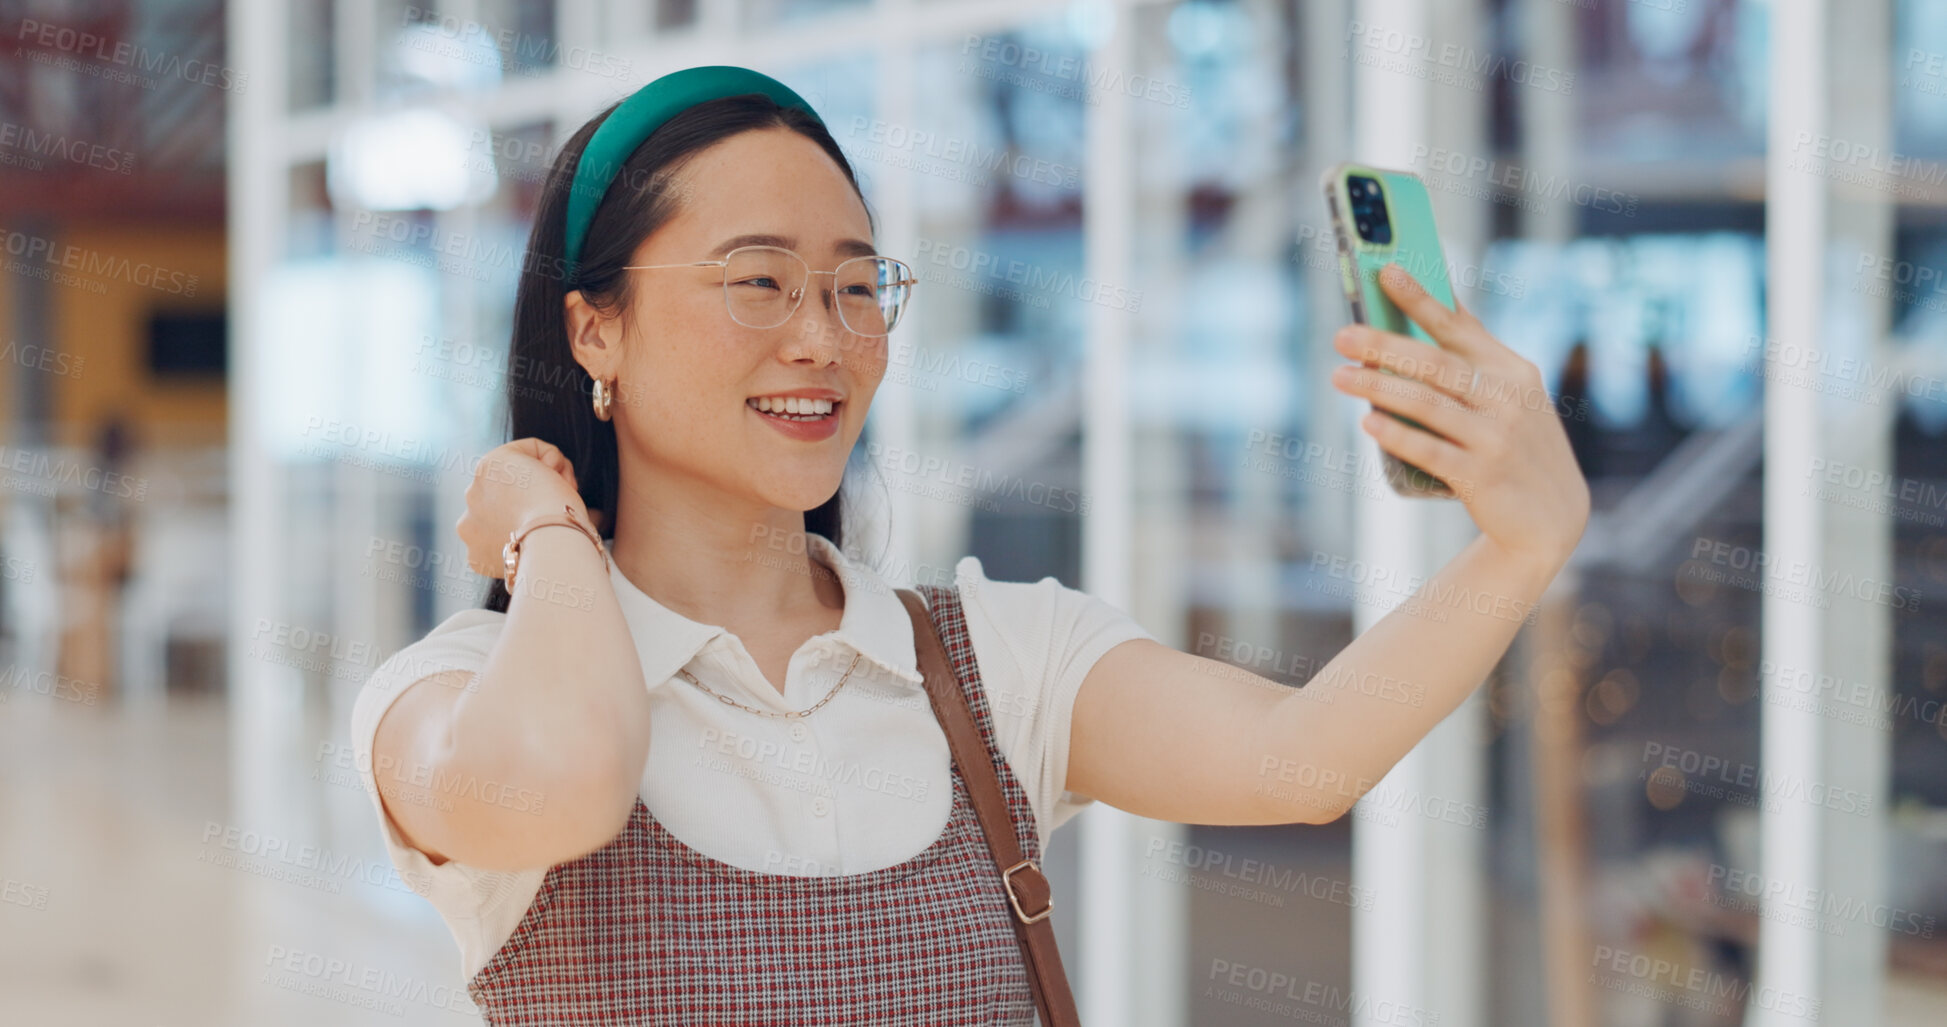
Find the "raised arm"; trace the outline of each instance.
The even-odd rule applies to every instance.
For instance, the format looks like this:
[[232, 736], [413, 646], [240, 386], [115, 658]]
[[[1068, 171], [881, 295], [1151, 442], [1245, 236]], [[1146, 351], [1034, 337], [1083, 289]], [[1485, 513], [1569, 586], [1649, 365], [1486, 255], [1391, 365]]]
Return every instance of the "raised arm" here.
[[[545, 868], [597, 849], [620, 833], [634, 807], [649, 743], [649, 712], [639, 658], [601, 556], [580, 531], [544, 526], [523, 541], [519, 577], [500, 636], [479, 675], [452, 670], [411, 681], [376, 726], [372, 766], [386, 810], [403, 836], [437, 865], [452, 860], [489, 870]], [[584, 513], [563, 456], [537, 439], [512, 442], [483, 456], [459, 529], [476, 570], [489, 570], [510, 528], [534, 512], [560, 511], [565, 501]], [[542, 484], [561, 473], [569, 485], [512, 491], [518, 480]]]
[[1492, 337], [1467, 310], [1448, 311], [1396, 267], [1380, 281], [1401, 308], [1441, 343], [1438, 348], [1402, 335], [1350, 324], [1334, 337], [1335, 348], [1361, 365], [1340, 367], [1334, 386], [1434, 429], [1437, 436], [1374, 411], [1361, 422], [1382, 448], [1452, 484], [1483, 533], [1409, 598], [1326, 663], [1303, 688], [1295, 690], [1231, 665], [1145, 640], [1126, 641], [1101, 657], [1082, 682], [1072, 717], [1067, 789], [1140, 815], [1178, 822], [1216, 824], [1324, 823], [1342, 815], [1485, 678], [1579, 540], [1588, 519], [1589, 495], [1537, 368]]

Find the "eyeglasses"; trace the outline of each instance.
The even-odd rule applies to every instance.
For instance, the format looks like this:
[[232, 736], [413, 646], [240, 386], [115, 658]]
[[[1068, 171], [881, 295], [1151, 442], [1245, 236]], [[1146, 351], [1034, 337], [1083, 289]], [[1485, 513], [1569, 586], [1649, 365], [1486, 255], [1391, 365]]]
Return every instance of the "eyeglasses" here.
[[834, 271], [812, 271], [801, 256], [791, 250], [765, 244], [735, 248], [724, 259], [672, 264], [628, 266], [624, 269], [649, 269], [722, 267], [726, 307], [733, 321], [748, 327], [764, 329], [780, 326], [798, 310], [810, 274], [832, 275], [840, 320], [848, 330], [865, 337], [886, 336], [895, 327], [917, 280], [909, 266], [896, 259], [875, 255], [855, 257], [842, 262]]

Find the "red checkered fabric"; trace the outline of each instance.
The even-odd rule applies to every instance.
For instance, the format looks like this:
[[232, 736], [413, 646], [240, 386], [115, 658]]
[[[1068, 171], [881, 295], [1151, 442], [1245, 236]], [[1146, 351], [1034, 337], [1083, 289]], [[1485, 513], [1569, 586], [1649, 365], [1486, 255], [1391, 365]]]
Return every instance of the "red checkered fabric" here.
[[[1035, 1024], [1036, 1013], [1005, 890], [973, 812], [964, 781], [955, 767], [951, 813], [942, 835], [905, 863], [863, 874], [811, 877], [765, 874], [718, 862], [683, 844], [658, 823], [640, 799], [622, 834], [594, 853], [551, 868], [520, 924], [467, 988], [488, 1024], [550, 1026], [631, 1024], [950, 1025]], [[958, 595], [952, 588], [920, 587], [996, 768], [1025, 855], [1040, 859], [1034, 818], [1026, 796], [998, 749]]]

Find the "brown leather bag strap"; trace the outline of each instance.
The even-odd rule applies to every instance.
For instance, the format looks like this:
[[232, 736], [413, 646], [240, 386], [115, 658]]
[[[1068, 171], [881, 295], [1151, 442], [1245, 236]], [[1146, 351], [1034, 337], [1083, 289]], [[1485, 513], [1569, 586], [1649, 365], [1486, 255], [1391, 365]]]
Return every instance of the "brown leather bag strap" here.
[[1037, 1009], [1044, 1027], [1079, 1027], [1080, 1018], [1062, 965], [1050, 916], [1052, 906], [1051, 886], [1039, 867], [1025, 857], [994, 766], [994, 756], [978, 731], [967, 695], [953, 671], [937, 629], [919, 595], [910, 589], [897, 589], [913, 620], [916, 651], [925, 688], [969, 793], [976, 816], [1001, 875], [1014, 915], [1011, 920], [1024, 953]]

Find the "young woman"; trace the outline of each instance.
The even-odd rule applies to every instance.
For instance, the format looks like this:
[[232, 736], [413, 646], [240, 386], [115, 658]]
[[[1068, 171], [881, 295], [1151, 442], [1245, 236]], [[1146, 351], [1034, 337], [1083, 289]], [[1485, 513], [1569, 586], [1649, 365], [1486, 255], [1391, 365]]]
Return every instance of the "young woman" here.
[[[889, 583], [844, 553], [839, 486], [882, 376], [911, 271], [875, 255], [873, 222], [844, 153], [795, 93], [757, 73], [719, 66], [667, 75], [584, 125], [565, 145], [543, 190], [516, 301], [508, 384], [512, 440], [479, 461], [457, 529], [475, 569], [498, 578], [486, 608], [458, 613], [380, 667], [356, 702], [352, 734], [389, 850], [404, 879], [439, 909], [457, 939], [470, 992], [492, 1023], [998, 1023], [1034, 1018], [1003, 888], [920, 680], [915, 623]], [[1052, 829], [1095, 799], [1146, 817], [1201, 824], [1326, 823], [1343, 813], [1486, 676], [1583, 531], [1589, 497], [1535, 368], [1494, 339], [1470, 313], [1447, 311], [1401, 273], [1382, 285], [1442, 346], [1352, 326], [1338, 333], [1337, 388], [1438, 430], [1442, 439], [1375, 412], [1361, 423], [1383, 448], [1455, 484], [1482, 533], [1407, 606], [1372, 626], [1298, 691], [1162, 644], [1120, 610], [1056, 581], [992, 582], [972, 556], [958, 562], [951, 586], [922, 590], [994, 760], [1027, 857], [1037, 860]]]

